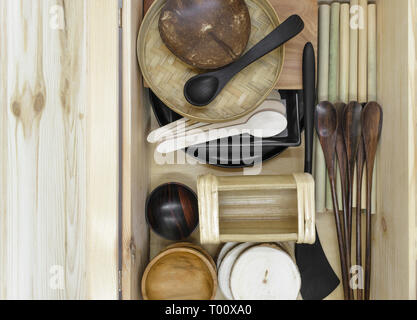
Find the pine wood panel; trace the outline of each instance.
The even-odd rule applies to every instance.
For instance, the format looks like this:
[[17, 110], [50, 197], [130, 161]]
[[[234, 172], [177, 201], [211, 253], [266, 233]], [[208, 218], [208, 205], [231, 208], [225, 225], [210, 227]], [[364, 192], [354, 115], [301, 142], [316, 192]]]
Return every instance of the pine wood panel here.
[[[7, 0], [0, 2], [0, 50], [1, 100], [0, 123], [1, 138], [0, 175], [0, 299], [60, 299], [117, 298], [117, 191], [118, 171], [117, 152], [118, 148], [117, 91], [117, 41], [117, 21], [115, 1], [102, 2], [97, 0], [36, 1], [28, 0], [17, 1]], [[99, 52], [108, 52], [104, 57]]]
[[[269, 0], [271, 4], [276, 10], [281, 21], [281, 22], [293, 14], [297, 14], [301, 16], [305, 23], [305, 29], [301, 34], [287, 43], [285, 48], [286, 48], [284, 67], [278, 83], [276, 87], [282, 89], [302, 89], [302, 55], [304, 46], [306, 42], [310, 41], [317, 50], [317, 40], [318, 28], [317, 24], [318, 18], [318, 9], [317, 0], [299, 0], [295, 1], [281, 0]], [[146, 13], [149, 8], [155, 0], [144, 0], [144, 12]]]
[[417, 3], [413, 0], [377, 0], [378, 48], [378, 100], [384, 109], [384, 124], [378, 156], [378, 212], [374, 220], [373, 276], [372, 281], [374, 299], [416, 299], [416, 186], [417, 182], [415, 149], [417, 116], [415, 106], [416, 102], [416, 34], [417, 23], [416, 16]]
[[146, 133], [150, 125], [150, 110], [145, 107], [145, 97], [136, 54], [136, 41], [140, 23], [143, 15], [142, 0], [123, 0], [123, 84], [123, 108], [122, 112], [123, 118], [123, 148], [122, 152], [123, 164], [123, 197], [122, 201], [123, 219], [122, 254], [122, 297], [127, 300], [140, 298], [140, 282], [139, 275], [143, 273], [149, 257], [149, 231], [144, 216], [145, 204], [149, 181], [149, 171], [147, 153]]

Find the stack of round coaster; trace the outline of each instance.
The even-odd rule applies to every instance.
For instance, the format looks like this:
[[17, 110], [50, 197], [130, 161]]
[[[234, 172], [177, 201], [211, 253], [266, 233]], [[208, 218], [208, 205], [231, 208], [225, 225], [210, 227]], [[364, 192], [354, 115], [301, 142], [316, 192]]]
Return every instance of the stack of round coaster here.
[[297, 267], [293, 259], [281, 244], [273, 243], [258, 244], [252, 243], [226, 243], [219, 253], [217, 262], [219, 286], [225, 298], [231, 300], [296, 300], [299, 294], [301, 283], [301, 278]]

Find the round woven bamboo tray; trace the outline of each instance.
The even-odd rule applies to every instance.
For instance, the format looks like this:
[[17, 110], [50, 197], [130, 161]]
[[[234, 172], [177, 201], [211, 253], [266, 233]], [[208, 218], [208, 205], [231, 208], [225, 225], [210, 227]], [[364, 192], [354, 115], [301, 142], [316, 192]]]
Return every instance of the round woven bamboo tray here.
[[[234, 77], [215, 100], [204, 108], [196, 108], [187, 102], [183, 93], [185, 83], [192, 77], [198, 74], [200, 70], [194, 69], [175, 57], [163, 43], [159, 33], [158, 24], [160, 12], [166, 0], [156, 0], [146, 14], [138, 36], [138, 59], [144, 79], [160, 100], [175, 112], [187, 118], [197, 121], [210, 123], [231, 121], [239, 118], [249, 113], [261, 104], [275, 87], [278, 81], [284, 65], [285, 48], [282, 46], [251, 65]], [[250, 12], [252, 27], [251, 34], [247, 50], [251, 48], [277, 27], [280, 23], [276, 12], [271, 5], [268, 0], [245, 0]]]

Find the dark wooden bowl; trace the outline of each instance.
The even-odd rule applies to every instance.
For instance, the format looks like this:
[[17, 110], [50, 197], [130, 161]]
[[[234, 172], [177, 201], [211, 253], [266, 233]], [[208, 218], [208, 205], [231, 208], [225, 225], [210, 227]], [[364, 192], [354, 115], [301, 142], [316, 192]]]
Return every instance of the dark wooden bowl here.
[[189, 188], [184, 185], [176, 183], [169, 183], [160, 186], [153, 191], [149, 196], [146, 203], [146, 215], [147, 223], [154, 232], [163, 238], [174, 241], [184, 240], [190, 236], [198, 226], [198, 202], [196, 194]]
[[216, 69], [232, 63], [240, 57], [246, 49], [249, 39], [251, 31], [251, 20], [248, 8], [244, 0], [168, 0], [164, 8], [162, 9], [159, 21], [159, 29], [162, 40], [171, 52], [186, 63], [194, 67], [202, 69]]

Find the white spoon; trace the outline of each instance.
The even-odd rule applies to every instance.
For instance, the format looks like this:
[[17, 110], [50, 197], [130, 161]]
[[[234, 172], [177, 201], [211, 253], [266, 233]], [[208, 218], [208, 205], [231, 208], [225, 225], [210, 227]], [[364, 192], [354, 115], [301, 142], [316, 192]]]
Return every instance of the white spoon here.
[[286, 129], [288, 124], [285, 116], [279, 112], [271, 110], [266, 110], [254, 114], [246, 123], [227, 127], [219, 130], [212, 130], [208, 132], [201, 132], [184, 136], [177, 139], [173, 139], [162, 142], [157, 147], [157, 151], [160, 153], [167, 153], [179, 150], [195, 145], [203, 144], [207, 142], [242, 134], [248, 133], [257, 138], [266, 138], [275, 136], [281, 133]]
[[166, 126], [156, 129], [149, 134], [147, 140], [150, 143], [159, 143], [163, 139], [172, 139], [187, 135], [191, 135], [195, 133], [201, 133], [201, 131], [206, 131], [214, 129], [219, 129], [237, 125], [244, 124], [255, 114], [265, 110], [272, 110], [277, 111], [285, 115], [286, 113], [286, 107], [277, 99], [280, 98], [278, 91], [276, 95], [271, 94], [270, 98], [263, 103], [256, 109], [243, 117], [226, 123], [203, 123], [185, 119], [181, 119]]

